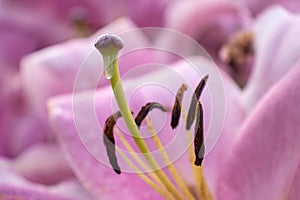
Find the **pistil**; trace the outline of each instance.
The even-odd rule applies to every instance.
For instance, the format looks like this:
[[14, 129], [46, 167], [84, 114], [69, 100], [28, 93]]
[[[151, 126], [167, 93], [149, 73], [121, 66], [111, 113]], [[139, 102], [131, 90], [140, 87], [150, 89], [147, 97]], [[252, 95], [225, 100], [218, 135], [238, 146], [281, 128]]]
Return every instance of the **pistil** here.
[[117, 103], [126, 125], [128, 129], [132, 135], [135, 142], [140, 151], [143, 155], [145, 159], [154, 171], [154, 172], [161, 180], [165, 185], [168, 191], [173, 194], [176, 199], [182, 199], [181, 195], [176, 188], [168, 178], [165, 173], [161, 170], [158, 164], [154, 158], [151, 154], [145, 142], [142, 138], [138, 128], [134, 120], [128, 105], [123, 88], [121, 82], [117, 60], [118, 52], [123, 46], [123, 42], [118, 36], [105, 34], [99, 37], [95, 42], [95, 46], [103, 56], [104, 64], [104, 76], [108, 79], [110, 79], [110, 83], [114, 93]]

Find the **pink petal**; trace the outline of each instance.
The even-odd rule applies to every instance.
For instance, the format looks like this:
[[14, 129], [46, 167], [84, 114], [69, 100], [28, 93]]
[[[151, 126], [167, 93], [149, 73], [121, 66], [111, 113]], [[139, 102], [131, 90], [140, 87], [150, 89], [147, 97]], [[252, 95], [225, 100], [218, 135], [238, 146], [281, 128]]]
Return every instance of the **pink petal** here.
[[31, 107], [26, 100], [22, 90], [22, 86], [20, 82], [20, 77], [12, 70], [8, 68], [4, 67], [0, 76], [0, 94], [1, 98], [0, 113], [0, 155], [10, 157], [14, 157], [28, 146], [41, 141], [45, 139], [47, 132], [44, 128], [40, 123], [40, 119], [32, 112]]
[[0, 39], [1, 43], [0, 50], [0, 58], [1, 68], [3, 68], [3, 65], [9, 65], [16, 70], [18, 69], [19, 63], [20, 60], [22, 56], [32, 51], [37, 48], [37, 42], [33, 39], [29, 37], [24, 34], [17, 33], [13, 31], [5, 29], [3, 31], [1, 28], [0, 33]]
[[263, 1], [257, 0], [241, 0], [241, 2], [245, 3], [247, 7], [249, 7], [251, 11], [255, 14], [257, 14], [270, 6], [277, 4], [278, 4], [294, 12], [299, 12], [300, 10], [300, 2], [296, 0], [267, 0]]
[[80, 183], [77, 181], [79, 180], [71, 179], [70, 180], [62, 182], [50, 188], [51, 192], [58, 195], [63, 195], [69, 198], [76, 200], [88, 200], [103, 199], [100, 197], [94, 197], [84, 189]]
[[300, 198], [300, 194], [299, 190], [300, 186], [300, 162], [297, 169], [297, 172], [296, 172], [294, 177], [292, 178], [294, 179], [292, 183], [292, 184], [289, 189], [290, 189], [290, 192], [287, 199], [292, 200], [296, 200]]
[[[15, 173], [7, 168], [6, 168], [1, 165], [0, 170], [0, 174], [1, 178], [0, 183], [0, 197], [3, 199], [18, 199], [31, 200], [35, 199], [56, 200], [92, 200], [93, 198], [83, 190], [81, 186], [75, 181], [69, 181], [53, 187], [47, 187], [43, 185], [34, 184], [25, 180]], [[79, 192], [82, 194], [74, 195]], [[1, 164], [1, 159], [0, 162]]]
[[73, 174], [64, 156], [61, 151], [57, 145], [44, 143], [41, 143], [36, 145], [32, 146], [25, 151], [24, 151], [15, 159], [14, 159], [12, 163], [14, 171], [31, 181], [44, 184], [54, 184], [73, 176]]
[[223, 165], [220, 174], [218, 185], [218, 199], [229, 199], [233, 200], [248, 199], [264, 200], [267, 199], [278, 200], [285, 199], [290, 193], [294, 196], [298, 196], [299, 190], [296, 194], [292, 186], [296, 186], [298, 181], [297, 177], [300, 160], [300, 148], [299, 144], [300, 136], [297, 131], [300, 129], [299, 117], [300, 111], [299, 102], [300, 98], [299, 94], [300, 86], [299, 80], [300, 76], [300, 62], [288, 74], [269, 91], [254, 110], [242, 127], [239, 136], [235, 138], [234, 145], [228, 148], [226, 161]]
[[53, 194], [46, 192], [36, 191], [33, 189], [25, 189], [12, 186], [0, 185], [0, 193], [1, 193], [0, 197], [4, 199], [21, 199], [19, 198], [26, 200], [38, 199], [51, 200], [71, 200], [70, 198], [62, 197], [64, 196], [54, 195]]
[[222, 75], [223, 81], [226, 97], [225, 101], [226, 105], [226, 111], [225, 109], [226, 114], [224, 124], [220, 136], [212, 150], [208, 155], [204, 161], [204, 168], [206, 176], [210, 179], [207, 180], [212, 193], [215, 194], [217, 193], [217, 182], [220, 172], [223, 167], [224, 158], [225, 158], [227, 154], [228, 148], [230, 148], [233, 142], [234, 138], [238, 137], [239, 135], [238, 131], [240, 126], [241, 126], [246, 117], [246, 113], [242, 108], [240, 100], [241, 92], [237, 85], [233, 81], [228, 75], [224, 74]]
[[168, 5], [173, 3], [173, 1], [171, 0], [157, 0], [147, 1], [131, 0], [126, 2], [128, 11], [127, 15], [134, 20], [135, 23], [140, 27], [159, 27], [164, 25], [164, 20], [163, 16], [164, 12]]
[[245, 89], [243, 97], [244, 105], [248, 111], [252, 110], [255, 105], [271, 87], [283, 77], [292, 67], [300, 57], [300, 42], [296, 39], [300, 33], [300, 29], [299, 25], [300, 21], [300, 16], [289, 13], [281, 7], [272, 7], [262, 14], [261, 15], [256, 23], [255, 34], [255, 62], [253, 70]]

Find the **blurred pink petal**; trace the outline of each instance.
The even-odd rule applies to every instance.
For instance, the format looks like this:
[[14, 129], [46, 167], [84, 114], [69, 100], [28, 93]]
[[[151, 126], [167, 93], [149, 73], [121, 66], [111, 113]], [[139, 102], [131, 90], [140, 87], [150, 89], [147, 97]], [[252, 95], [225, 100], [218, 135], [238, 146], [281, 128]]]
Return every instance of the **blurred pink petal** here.
[[0, 40], [2, 44], [1, 47], [1, 56], [0, 61], [5, 62], [17, 67], [19, 61], [22, 56], [46, 45], [49, 45], [64, 40], [73, 35], [71, 28], [66, 22], [60, 19], [55, 15], [55, 11], [51, 10], [50, 4], [45, 1], [33, 2], [28, 1], [24, 2], [3, 0], [5, 1], [1, 1], [0, 12]]
[[0, 111], [0, 155], [2, 155], [10, 157], [14, 157], [28, 146], [38, 142], [45, 139], [45, 136], [47, 132], [44, 128], [40, 123], [40, 119], [32, 112], [31, 107], [27, 101], [26, 97], [23, 93], [20, 78], [14, 71], [8, 68], [4, 68], [0, 76], [0, 94], [1, 98]]
[[148, 26], [162, 26], [164, 23], [162, 16], [165, 8], [171, 0], [160, 0], [146, 1], [132, 0], [128, 1], [118, 0], [112, 0], [108, 1], [100, 0], [66, 0], [62, 1], [58, 0], [42, 0], [38, 1], [30, 0], [16, 1], [2, 0], [0, 6], [0, 40], [2, 44], [0, 48], [0, 63], [11, 63], [14, 67], [18, 67], [18, 63], [21, 57], [33, 51], [65, 40], [77, 36], [84, 36], [89, 34], [108, 24], [112, 21], [122, 16], [129, 17], [141, 27]]
[[247, 111], [252, 110], [255, 105], [264, 94], [289, 71], [300, 57], [300, 42], [296, 39], [300, 33], [300, 29], [299, 25], [300, 21], [300, 16], [289, 13], [281, 7], [273, 7], [261, 14], [255, 25], [255, 59], [254, 68], [244, 91], [243, 100], [244, 105]]
[[36, 49], [37, 43], [36, 45], [37, 42], [33, 39], [23, 34], [18, 33], [5, 29], [1, 30], [0, 28], [0, 39], [1, 43], [0, 50], [0, 59], [1, 69], [4, 69], [3, 65], [10, 65], [8, 66], [16, 70], [17, 70], [19, 65], [19, 61], [23, 55], [24, 55]]
[[174, 0], [158, 0], [146, 1], [134, 0], [130, 0], [126, 2], [128, 11], [127, 15], [134, 20], [135, 23], [140, 27], [157, 27], [164, 26], [165, 22], [163, 18], [163, 15], [165, 11], [169, 4], [173, 4]]
[[[25, 180], [17, 174], [1, 164], [0, 171], [0, 199], [19, 199], [30, 200], [34, 199], [57, 200], [92, 200], [93, 198], [84, 190], [82, 188], [78, 182], [74, 180], [71, 180], [67, 182], [64, 182], [58, 185], [49, 187], [43, 185], [35, 184]], [[2, 162], [0, 158], [0, 163]]]
[[289, 188], [290, 190], [289, 194], [287, 198], [287, 199], [292, 200], [296, 200], [300, 198], [300, 194], [299, 190], [300, 186], [300, 164], [298, 164], [298, 167], [294, 177], [292, 181], [291, 187]]
[[15, 171], [30, 181], [39, 183], [44, 184], [54, 184], [73, 176], [73, 174], [63, 154], [60, 149], [56, 144], [52, 144], [41, 143], [30, 147], [26, 150], [21, 153], [17, 158], [12, 161], [12, 166]]
[[240, 0], [240, 2], [244, 3], [255, 15], [267, 8], [272, 5], [278, 4], [294, 12], [299, 12], [300, 10], [300, 2], [297, 0], [266, 0], [262, 1], [258, 0]]
[[94, 197], [84, 189], [77, 179], [70, 179], [70, 180], [62, 182], [50, 188], [51, 192], [52, 192], [58, 195], [63, 195], [69, 198], [76, 200], [99, 200], [103, 199], [100, 197]]
[[228, 148], [228, 157], [223, 165], [219, 179], [218, 192], [218, 199], [232, 199], [230, 200], [251, 199], [262, 200], [269, 199], [276, 200], [287, 199], [290, 195], [294, 197], [299, 196], [299, 190], [295, 191], [295, 187], [299, 184], [298, 175], [298, 169], [300, 161], [300, 148], [299, 144], [300, 136], [298, 132], [300, 125], [298, 122], [300, 111], [299, 103], [300, 97], [300, 85], [299, 81], [300, 75], [300, 62], [290, 72], [269, 91], [250, 115], [244, 124], [240, 131], [239, 136], [235, 138], [234, 146]]

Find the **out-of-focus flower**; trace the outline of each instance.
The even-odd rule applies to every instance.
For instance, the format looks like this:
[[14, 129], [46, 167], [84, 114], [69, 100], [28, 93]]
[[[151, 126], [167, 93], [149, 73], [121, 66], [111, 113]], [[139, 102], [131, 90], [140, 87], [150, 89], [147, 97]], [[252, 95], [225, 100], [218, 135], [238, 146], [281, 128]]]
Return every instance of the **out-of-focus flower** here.
[[213, 58], [217, 58], [219, 49], [239, 30], [247, 29], [250, 25], [251, 20], [249, 12], [247, 8], [235, 3], [224, 1], [214, 0], [216, 1], [189, 1], [183, 2], [181, 1], [175, 2], [169, 6], [165, 13], [166, 21], [166, 26], [185, 34], [191, 37], [200, 43], [210, 54]]
[[[251, 33], [252, 21], [251, 14], [248, 8], [242, 4], [230, 1], [215, 0], [213, 1], [190, 1], [180, 2], [182, 1], [175, 2], [169, 6], [165, 13], [166, 21], [166, 26], [179, 31], [193, 38], [203, 46], [218, 65], [221, 68], [228, 72], [239, 85], [244, 86], [250, 74], [253, 63], [248, 61], [249, 53], [245, 51], [244, 61], [240, 58], [243, 51], [249, 46], [251, 50], [252, 40], [252, 36], [249, 40], [243, 41], [245, 37], [243, 36], [246, 32]], [[233, 52], [236, 45], [240, 53], [238, 56], [231, 56], [230, 53]], [[238, 34], [242, 38], [240, 42], [232, 42], [238, 39], [233, 39]], [[231, 48], [224, 49], [224, 46], [227, 46]], [[240, 49], [240, 44], [245, 44]], [[226, 45], [231, 42], [233, 45]], [[239, 59], [239, 63], [235, 61]], [[183, 13], [180, 15], [177, 13]], [[220, 54], [222, 55], [220, 59]]]
[[116, 0], [109, 1], [97, 0], [72, 0], [56, 1], [42, 0], [37, 2], [32, 0], [18, 1], [2, 0], [0, 6], [0, 39], [1, 43], [0, 52], [0, 63], [11, 64], [17, 68], [21, 57], [33, 51], [62, 41], [77, 36], [84, 36], [95, 31], [121, 16], [127, 16], [131, 18], [140, 26], [161, 26], [164, 24], [162, 16], [164, 9], [171, 0], [156, 0], [149, 2], [132, 0], [128, 1]]

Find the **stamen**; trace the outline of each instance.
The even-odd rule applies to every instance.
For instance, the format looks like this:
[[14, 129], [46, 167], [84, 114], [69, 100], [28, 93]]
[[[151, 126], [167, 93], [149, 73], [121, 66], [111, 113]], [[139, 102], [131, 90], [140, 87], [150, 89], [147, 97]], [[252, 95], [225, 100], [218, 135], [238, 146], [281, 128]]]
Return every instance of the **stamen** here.
[[182, 85], [179, 89], [176, 94], [176, 97], [174, 105], [172, 110], [172, 114], [171, 125], [172, 129], [175, 129], [178, 125], [181, 114], [181, 108], [183, 96], [184, 92], [187, 90], [187, 86], [184, 84], [182, 84]]
[[195, 160], [194, 164], [197, 166], [201, 166], [204, 157], [205, 151], [204, 141], [203, 124], [203, 110], [202, 105], [198, 100], [197, 107], [197, 113], [195, 129], [194, 142], [194, 146]]
[[115, 141], [113, 131], [117, 119], [121, 117], [121, 113], [119, 111], [115, 113], [108, 117], [105, 123], [104, 133], [103, 138], [104, 144], [106, 148], [107, 155], [109, 159], [109, 161], [112, 167], [117, 174], [121, 174], [121, 171], [119, 166], [118, 163], [115, 151]]
[[184, 182], [182, 178], [178, 173], [176, 169], [172, 163], [160, 140], [157, 135], [153, 127], [149, 118], [147, 117], [146, 116], [146, 121], [153, 138], [158, 149], [159, 150], [164, 161], [167, 165], [170, 173], [179, 187], [183, 192], [189, 200], [191, 200], [195, 199], [193, 195], [188, 188]]
[[154, 189], [167, 199], [174, 199], [174, 197], [168, 192], [167, 191], [164, 185], [161, 181], [156, 175], [155, 173], [149, 171], [151, 170], [144, 162], [136, 153], [133, 148], [127, 141], [119, 130], [115, 126], [115, 130], [120, 140], [128, 152], [130, 152], [134, 160], [138, 163], [141, 168], [147, 172], [149, 172], [148, 174], [156, 183], [156, 184], [140, 171], [128, 158], [121, 150], [117, 149], [119, 154], [122, 156], [125, 161], [141, 178], [143, 180], [151, 187]]
[[141, 179], [151, 187], [165, 198], [168, 200], [175, 200], [174, 197], [163, 188], [161, 188], [157, 185], [143, 173], [137, 168], [123, 152], [118, 148], [117, 149], [117, 150], [120, 155], [124, 160], [137, 174]]
[[207, 80], [209, 76], [207, 74], [200, 82], [197, 87], [192, 98], [189, 109], [188, 113], [186, 126], [186, 130], [190, 130], [191, 127], [193, 123], [194, 122], [196, 109], [197, 103], [206, 84]]
[[142, 169], [150, 173], [148, 173], [150, 177], [154, 180], [162, 187], [164, 187], [164, 186], [160, 179], [152, 172], [150, 172], [151, 170], [144, 162], [136, 153], [133, 148], [127, 141], [125, 138], [117, 128], [115, 126], [115, 130], [122, 144], [123, 144], [127, 151], [131, 153], [133, 158]]
[[149, 102], [151, 103], [148, 103], [144, 106], [143, 106], [135, 119], [135, 122], [138, 127], [142, 126], [141, 125], [141, 124], [148, 114], [149, 112], [155, 108], [159, 109], [164, 112], [166, 112], [167, 111], [165, 107], [162, 105], [158, 103], [154, 102]]
[[[194, 151], [192, 145], [189, 145], [189, 147], [188, 149], [191, 166], [194, 177], [195, 182], [196, 184], [196, 188], [201, 199], [209, 200], [213, 200], [213, 198], [211, 194], [205, 179], [203, 171], [203, 166], [200, 166], [200, 167], [193, 164], [192, 164], [194, 161]], [[192, 140], [192, 135], [190, 130], [187, 130], [187, 136], [188, 144], [190, 144], [191, 144]], [[186, 112], [184, 108], [182, 108], [184, 120], [187, 121], [187, 116]]]

